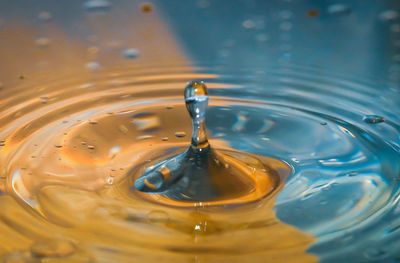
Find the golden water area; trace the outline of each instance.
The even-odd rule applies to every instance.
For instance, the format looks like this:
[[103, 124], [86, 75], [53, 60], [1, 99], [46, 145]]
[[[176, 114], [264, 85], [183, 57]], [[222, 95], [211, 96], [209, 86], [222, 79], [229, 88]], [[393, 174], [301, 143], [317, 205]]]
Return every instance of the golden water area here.
[[[55, 24], [45, 25], [52, 39], [50, 46], [43, 50], [33, 46], [36, 30], [12, 20], [0, 33], [5, 49], [0, 49], [0, 55], [8, 66], [0, 71], [4, 86], [0, 93], [0, 259], [4, 262], [253, 262], [316, 262], [316, 257], [305, 252], [313, 241], [313, 237], [279, 221], [274, 214], [274, 201], [293, 171], [284, 162], [261, 156], [256, 157], [279, 173], [279, 183], [274, 183], [269, 194], [235, 206], [215, 205], [199, 202], [182, 205], [137, 191], [132, 184], [142, 174], [134, 172], [136, 167], [145, 167], [154, 160], [181, 151], [189, 146], [192, 127], [183, 99], [183, 87], [189, 79], [208, 79], [210, 89], [225, 89], [224, 85], [213, 81], [218, 75], [196, 73], [196, 69], [182, 51], [174, 36], [160, 19], [156, 6], [151, 12], [141, 12], [139, 8], [129, 22], [141, 26], [129, 28], [131, 35], [141, 36], [132, 39], [132, 44], [140, 49], [140, 57], [134, 61], [115, 63], [114, 58], [101, 55], [102, 48], [114, 48], [118, 53], [122, 47], [118, 44], [92, 40], [85, 42], [70, 38]], [[227, 107], [246, 103], [225, 98], [210, 97], [210, 107]], [[92, 25], [94, 33], [108, 39], [113, 30], [96, 28], [97, 15], [87, 16], [87, 23]], [[211, 138], [210, 143], [214, 148], [235, 152], [225, 140]], [[101, 66], [94, 70], [84, 66], [92, 60], [99, 61]], [[266, 188], [270, 184], [261, 180]], [[12, 56], [18, 50], [20, 56]], [[111, 19], [105, 15], [100, 19]], [[162, 48], [156, 44], [162, 42]]]

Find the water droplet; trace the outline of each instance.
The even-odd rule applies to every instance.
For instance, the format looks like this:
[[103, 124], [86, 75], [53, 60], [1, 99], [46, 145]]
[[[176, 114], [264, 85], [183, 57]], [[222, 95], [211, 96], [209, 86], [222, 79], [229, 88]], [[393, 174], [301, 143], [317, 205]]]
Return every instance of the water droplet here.
[[89, 0], [84, 3], [83, 7], [86, 12], [95, 13], [105, 13], [111, 10], [111, 5], [110, 1], [106, 0]]
[[86, 68], [87, 68], [92, 71], [96, 71], [100, 66], [100, 63], [95, 61], [91, 62], [90, 62], [86, 64]]
[[142, 112], [132, 116], [133, 119], [132, 122], [137, 128], [138, 130], [146, 132], [152, 132], [160, 128], [161, 124], [159, 117], [156, 114], [148, 112]]
[[376, 124], [381, 123], [386, 121], [386, 119], [384, 117], [376, 115], [367, 115], [363, 117], [363, 121], [369, 124]]
[[249, 19], [246, 20], [242, 22], [242, 26], [247, 29], [250, 29], [255, 27], [256, 25], [254, 21]]
[[89, 124], [94, 125], [98, 124], [98, 122], [94, 120], [90, 120], [89, 123]]
[[49, 99], [47, 95], [42, 95], [40, 96], [41, 102], [41, 103], [46, 104], [48, 100]]
[[87, 145], [87, 148], [91, 150], [95, 149], [95, 146], [91, 145]]
[[140, 7], [141, 12], [144, 13], [151, 13], [153, 10], [153, 5], [150, 3], [143, 3]]
[[342, 4], [333, 4], [328, 7], [328, 13], [332, 15], [341, 16], [349, 15], [351, 12], [352, 11], [350, 7], [346, 5]]
[[397, 19], [399, 16], [399, 12], [395, 10], [387, 10], [380, 13], [379, 18], [384, 21], [391, 21]]
[[108, 176], [107, 178], [107, 182], [109, 185], [113, 185], [114, 181], [114, 177], [112, 176]]
[[121, 152], [122, 148], [119, 146], [114, 146], [110, 149], [109, 153], [108, 157], [111, 158], [111, 159], [115, 157], [117, 154]]
[[55, 145], [56, 148], [62, 148], [62, 145]]
[[74, 253], [75, 249], [72, 243], [66, 240], [52, 239], [50, 240], [49, 240], [37, 242], [31, 247], [31, 252], [33, 256], [38, 257], [63, 257], [68, 256]]
[[43, 11], [38, 14], [38, 19], [44, 22], [49, 22], [47, 21], [51, 20], [52, 16], [50, 12]]
[[165, 106], [165, 108], [169, 110], [169, 109], [173, 109], [175, 107], [171, 106]]
[[122, 124], [118, 126], [118, 128], [122, 133], [127, 134], [128, 132], [128, 128], [124, 125]]
[[130, 48], [123, 50], [123, 52], [122, 53], [124, 58], [129, 59], [134, 59], [138, 57], [140, 53], [139, 50], [140, 49], [134, 48]]
[[167, 212], [156, 210], [152, 210], [154, 211], [150, 211], [146, 216], [149, 221], [154, 222], [167, 222], [169, 220], [169, 216]]
[[51, 40], [49, 38], [45, 37], [41, 37], [35, 40], [35, 44], [40, 48], [44, 48], [48, 46], [50, 44]]
[[146, 140], [154, 137], [155, 136], [151, 135], [146, 134], [146, 135], [137, 136], [137, 139], [140, 140]]
[[320, 124], [324, 126], [327, 125], [327, 122], [320, 122]]
[[164, 137], [160, 139], [163, 141], [168, 141], [169, 138], [168, 137]]
[[0, 146], [5, 146], [5, 142], [0, 142]]
[[177, 131], [179, 132], [175, 132], [175, 136], [179, 138], [181, 137], [185, 137], [186, 135], [186, 133], [182, 131]]

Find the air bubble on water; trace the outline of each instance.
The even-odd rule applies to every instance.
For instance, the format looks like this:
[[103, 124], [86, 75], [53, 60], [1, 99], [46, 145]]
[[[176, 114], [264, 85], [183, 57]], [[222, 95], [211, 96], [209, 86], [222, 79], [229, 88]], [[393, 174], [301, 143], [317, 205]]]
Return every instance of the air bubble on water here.
[[149, 112], [142, 112], [132, 116], [133, 119], [132, 122], [136, 127], [138, 130], [148, 132], [152, 132], [160, 128], [161, 124], [161, 122], [159, 118], [156, 114]]
[[320, 122], [320, 124], [324, 126], [327, 125], [327, 122]]
[[108, 157], [111, 158], [111, 159], [115, 157], [117, 154], [121, 152], [122, 148], [119, 146], [114, 146], [110, 149], [109, 153]]
[[129, 59], [134, 59], [138, 57], [140, 53], [139, 50], [140, 49], [134, 48], [128, 48], [124, 50], [123, 51], [122, 53], [124, 58]]
[[187, 136], [186, 135], [186, 133], [182, 131], [177, 131], [176, 133], [175, 131], [175, 136], [179, 138]]
[[87, 148], [91, 150], [95, 149], [95, 146], [93, 145], [87, 145]]
[[43, 257], [65, 257], [70, 255], [74, 253], [75, 251], [74, 245], [69, 241], [65, 240], [55, 239], [52, 239], [48, 240], [44, 240], [37, 242], [31, 246], [31, 252], [33, 256], [42, 258]]
[[152, 210], [154, 211], [150, 211], [146, 216], [149, 221], [154, 222], [167, 222], [169, 220], [169, 216], [166, 212], [158, 210]]
[[242, 22], [242, 26], [247, 29], [250, 29], [255, 27], [256, 25], [254, 21], [249, 19], [246, 20]]
[[328, 7], [328, 13], [332, 15], [340, 16], [345, 15], [349, 15], [351, 12], [351, 8], [348, 6], [344, 4], [333, 4]]
[[114, 182], [114, 177], [112, 176], [108, 176], [107, 179], [107, 184], [112, 185]]
[[125, 134], [127, 134], [129, 130], [128, 129], [125, 125], [122, 124], [118, 126], [119, 131], [120, 131]]
[[196, 3], [197, 7], [204, 9], [204, 8], [208, 8], [210, 6], [210, 2], [207, 0], [198, 0]]
[[104, 13], [109, 12], [112, 6], [109, 0], [89, 0], [84, 3], [83, 8], [86, 12], [93, 13]]
[[43, 11], [38, 14], [38, 19], [44, 22], [47, 22], [52, 19], [52, 14], [49, 12]]
[[49, 38], [45, 37], [40, 37], [36, 39], [35, 42], [36, 46], [38, 46], [40, 48], [44, 48], [48, 46], [49, 46], [49, 45], [51, 41]]
[[168, 137], [164, 137], [160, 139], [163, 141], [168, 141], [170, 139]]
[[386, 121], [386, 119], [384, 117], [376, 115], [367, 115], [363, 117], [363, 121], [369, 124], [376, 124], [381, 123]]
[[94, 87], [94, 84], [92, 83], [85, 83], [87, 84], [83, 84], [78, 87], [84, 89]]
[[100, 63], [95, 61], [91, 61], [93, 62], [89, 62], [86, 64], [86, 68], [92, 71], [96, 71], [100, 66]]
[[397, 19], [399, 16], [399, 12], [395, 10], [387, 10], [380, 13], [379, 18], [384, 21], [391, 21]]
[[145, 140], [155, 137], [152, 135], [147, 134], [145, 135], [137, 136], [136, 138], [139, 140]]

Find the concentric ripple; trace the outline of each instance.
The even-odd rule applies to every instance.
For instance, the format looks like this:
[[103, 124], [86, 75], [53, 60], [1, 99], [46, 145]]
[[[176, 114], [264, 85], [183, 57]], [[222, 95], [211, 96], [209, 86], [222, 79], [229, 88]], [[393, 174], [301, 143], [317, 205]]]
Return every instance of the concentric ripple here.
[[[0, 251], [4, 259], [17, 258], [33, 260], [63, 258], [68, 262], [153, 262], [162, 259], [168, 262], [261, 262], [267, 257], [279, 262], [316, 262], [319, 258], [327, 262], [344, 259], [360, 262], [371, 260], [396, 260], [400, 225], [398, 217], [400, 159], [399, 115], [396, 97], [380, 93], [372, 81], [351, 79], [325, 74], [316, 74], [317, 70], [298, 66], [232, 71], [215, 64], [202, 67], [138, 68], [101, 73], [88, 80], [66, 75], [53, 80], [41, 76], [4, 91], [0, 112], [0, 162], [1, 192], [0, 227], [5, 235], [1, 235]], [[207, 124], [212, 144], [222, 148], [278, 159], [292, 166], [294, 173], [280, 183], [272, 193], [260, 201], [239, 207], [205, 207], [200, 201], [192, 207], [173, 207], [150, 201], [131, 190], [136, 175], [130, 174], [137, 165], [143, 165], [188, 146], [191, 132], [191, 122], [182, 99], [182, 88], [190, 79], [203, 79], [207, 84], [211, 95]], [[365, 121], [365, 115], [380, 117], [384, 122]]]

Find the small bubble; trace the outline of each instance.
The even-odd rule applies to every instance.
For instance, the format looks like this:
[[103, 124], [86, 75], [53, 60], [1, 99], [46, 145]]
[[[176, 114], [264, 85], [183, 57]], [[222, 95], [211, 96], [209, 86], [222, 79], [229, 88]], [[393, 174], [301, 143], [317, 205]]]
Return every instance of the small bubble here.
[[91, 121], [90, 119], [89, 124], [94, 125], [98, 124], [98, 121], [92, 120]]
[[95, 149], [95, 146], [91, 145], [87, 145], [87, 148], [91, 150]]
[[143, 3], [140, 8], [141, 12], [144, 13], [151, 13], [153, 10], [153, 5], [150, 3]]
[[246, 20], [242, 22], [242, 26], [247, 29], [250, 29], [255, 27], [256, 25], [254, 21], [249, 19]]
[[94, 71], [96, 70], [100, 67], [100, 63], [95, 61], [91, 62], [90, 62], [86, 64], [86, 68], [92, 70], [90, 71]]
[[128, 130], [128, 128], [124, 125], [122, 124], [118, 126], [118, 128], [122, 133], [127, 134]]
[[33, 256], [38, 257], [65, 257], [70, 255], [74, 253], [75, 249], [73, 245], [69, 241], [65, 240], [52, 239], [50, 240], [43, 241], [39, 242], [36, 242], [31, 248], [31, 252]]
[[177, 131], [179, 132], [175, 132], [175, 136], [179, 138], [187, 136], [186, 135], [186, 133], [182, 131]]
[[163, 141], [168, 141], [170, 139], [168, 137], [164, 137], [160, 139]]
[[140, 52], [139, 53], [139, 49], [135, 48], [130, 48], [123, 50], [123, 52], [122, 53], [124, 58], [129, 59], [134, 59], [138, 57]]
[[152, 135], [140, 135], [142, 136], [137, 136], [137, 139], [140, 140], [145, 140], [155, 137]]
[[47, 103], [48, 99], [49, 99], [47, 95], [41, 95], [40, 98], [42, 103], [45, 104]]
[[119, 153], [120, 153], [122, 148], [119, 146], [114, 146], [110, 149], [109, 154], [109, 158], [113, 158]]
[[161, 122], [159, 118], [156, 114], [148, 112], [142, 112], [132, 116], [133, 119], [132, 122], [137, 128], [138, 130], [147, 132], [154, 131], [160, 128], [161, 124]]
[[209, 7], [210, 6], [210, 2], [207, 0], [200, 0], [196, 2], [197, 7], [200, 8], [204, 9]]
[[112, 176], [108, 176], [107, 181], [107, 182], [109, 185], [113, 185], [114, 181], [114, 177]]
[[62, 148], [62, 145], [55, 145], [56, 148]]
[[49, 12], [43, 11], [38, 14], [38, 19], [44, 22], [47, 22], [52, 19], [52, 14]]
[[381, 123], [386, 121], [386, 119], [384, 117], [376, 115], [367, 115], [363, 117], [363, 121], [369, 124], [376, 124]]
[[83, 141], [82, 140], [81, 145], [87, 145], [87, 142]]
[[36, 47], [37, 45], [40, 48], [44, 48], [48, 46], [49, 46], [49, 45], [51, 41], [49, 38], [45, 37], [41, 37], [35, 40]]
[[165, 106], [165, 109], [169, 109], [167, 110], [172, 109], [175, 107], [171, 106]]
[[0, 146], [3, 147], [1, 146], [5, 146], [5, 142], [0, 142]]
[[84, 3], [83, 8], [86, 12], [93, 13], [105, 13], [111, 10], [111, 5], [110, 1], [106, 0], [89, 0]]
[[391, 21], [396, 19], [400, 16], [399, 15], [398, 11], [394, 10], [387, 10], [380, 13], [379, 18], [384, 21]]
[[320, 124], [324, 126], [327, 125], [327, 122], [320, 122]]
[[166, 212], [157, 210], [156, 210], [149, 212], [146, 216], [148, 220], [152, 222], [165, 222], [169, 220], [169, 216]]
[[332, 15], [338, 16], [342, 16], [349, 15], [351, 12], [351, 8], [349, 6], [342, 4], [333, 4], [328, 7], [328, 13]]

